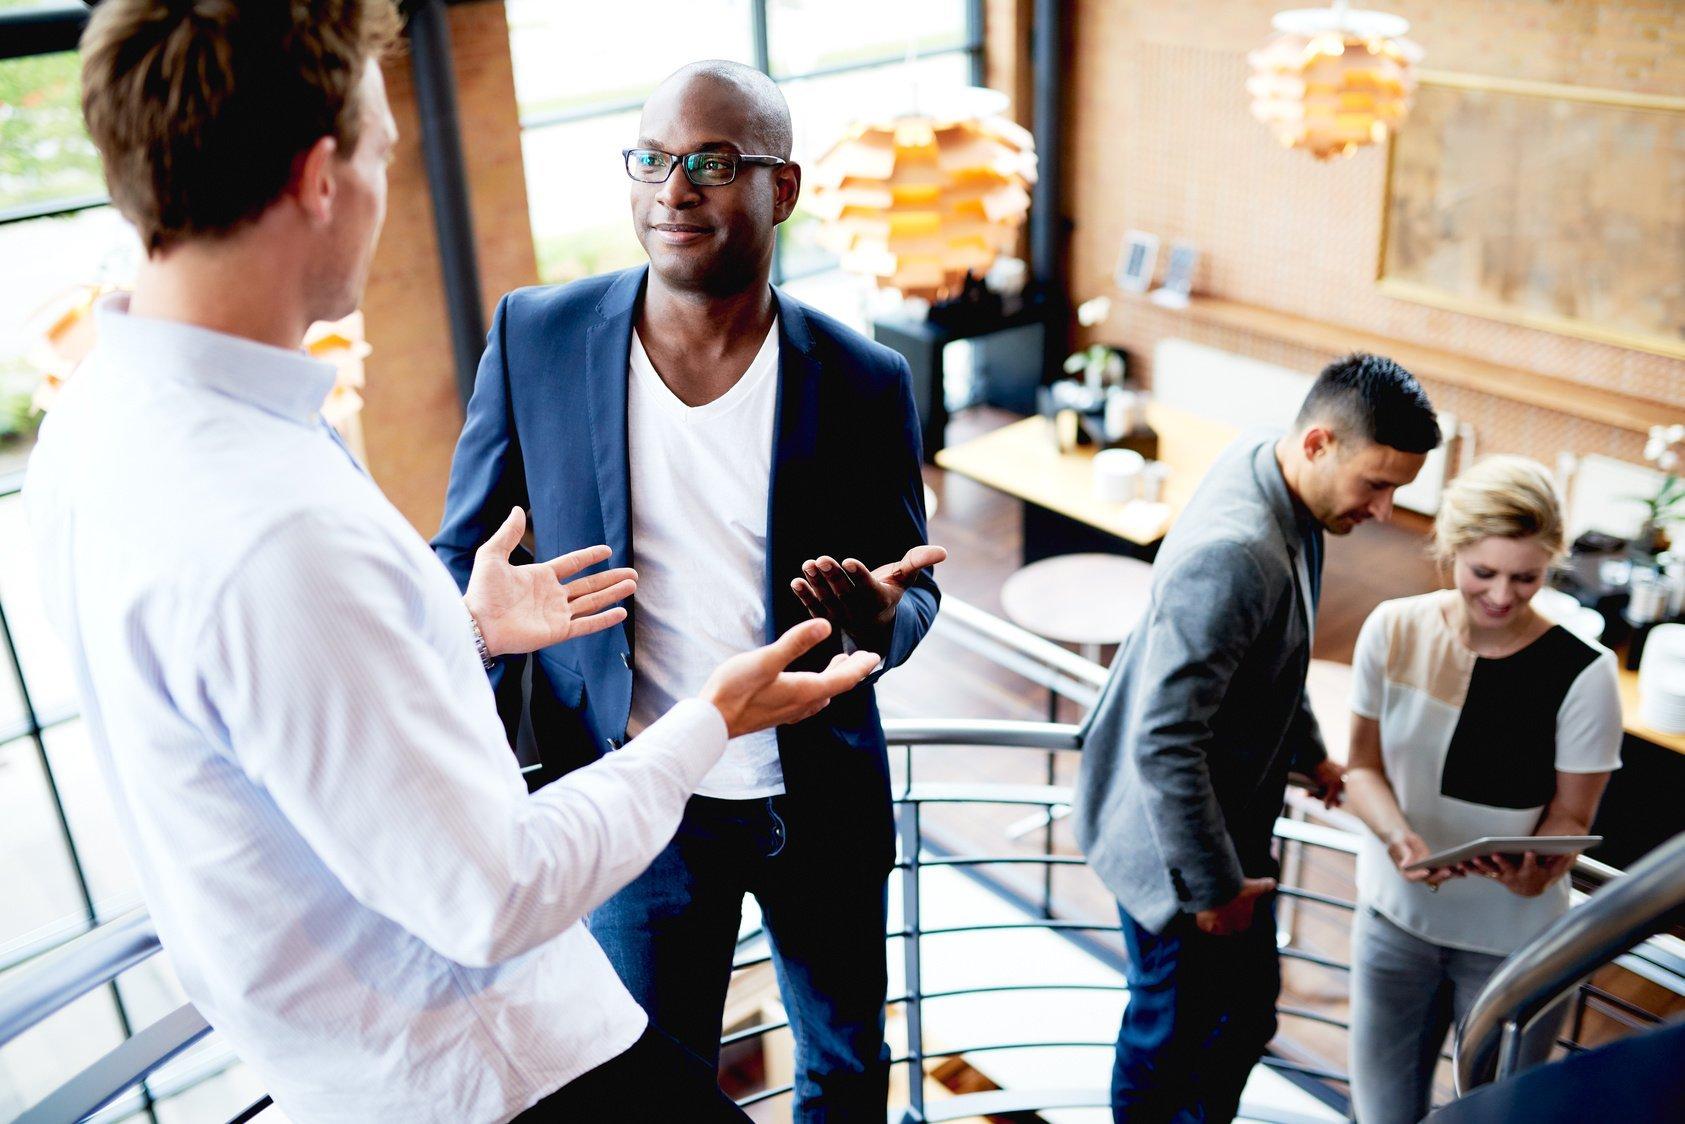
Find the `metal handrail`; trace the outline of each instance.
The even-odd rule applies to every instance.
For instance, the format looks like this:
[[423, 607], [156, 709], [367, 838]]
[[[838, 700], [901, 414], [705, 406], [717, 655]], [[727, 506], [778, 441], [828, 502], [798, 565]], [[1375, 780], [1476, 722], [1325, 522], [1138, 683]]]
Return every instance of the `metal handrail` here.
[[1642, 858], [1620, 878], [1603, 887], [1586, 902], [1557, 919], [1543, 933], [1512, 955], [1482, 989], [1459, 1027], [1454, 1050], [1456, 1088], [1459, 1096], [1488, 1081], [1502, 1079], [1517, 1070], [1524, 1030], [1543, 1011], [1590, 972], [1610, 962], [1669, 925], [1685, 906], [1685, 836], [1684, 832]]
[[883, 723], [887, 743], [898, 746], [960, 745], [1047, 750], [1079, 750], [1081, 746], [1081, 726], [1028, 721], [980, 719], [950, 719], [946, 720], [888, 720]]
[[954, 634], [959, 645], [1026, 679], [1048, 689], [1086, 709], [1094, 706], [1108, 678], [1107, 668], [953, 595], [944, 596], [941, 610], [931, 628], [938, 635]]
[[5, 1044], [60, 1009], [157, 953], [161, 945], [150, 917], [144, 909], [137, 909], [98, 927], [47, 954], [26, 969], [14, 973], [0, 984], [0, 1046]]
[[[902, 939], [908, 968], [906, 993], [892, 999], [907, 1019], [909, 1050], [896, 1061], [922, 1070], [923, 1061], [966, 1051], [925, 1050], [922, 1024], [924, 1003], [974, 991], [1060, 989], [1062, 984], [1010, 985], [925, 993], [920, 986], [923, 938], [983, 930], [1029, 928], [1062, 933], [1115, 930], [1116, 924], [1042, 918], [1018, 923], [923, 928], [918, 907], [918, 871], [925, 865], [957, 867], [1026, 856], [926, 855], [918, 824], [922, 804], [951, 802], [1058, 803], [1070, 800], [1070, 790], [1053, 786], [998, 785], [992, 801], [982, 785], [917, 785], [910, 778], [897, 799], [901, 807], [903, 928], [889, 936]], [[41, 958], [0, 985], [0, 1045], [85, 993], [111, 980], [159, 949], [156, 934], [144, 911], [136, 910]], [[137, 1035], [137, 1039], [99, 1060], [34, 1109], [36, 1120], [74, 1119], [97, 1108], [94, 1098], [107, 1098], [125, 1087], [119, 1064], [138, 1065], [125, 1075], [132, 1086], [206, 1032], [196, 1012], [185, 1006]], [[1070, 751], [1080, 748], [1080, 728], [1039, 723], [968, 721], [886, 722], [890, 743], [900, 746], [982, 745]], [[1612, 876], [1616, 881], [1564, 921], [1602, 902], [1617, 900], [1653, 908], [1662, 901], [1685, 905], [1685, 880], [1674, 870], [1685, 857], [1685, 835], [1623, 876], [1592, 860], [1580, 860], [1588, 881]], [[1350, 853], [1357, 840], [1340, 829], [1281, 818], [1276, 834], [1288, 842]], [[1658, 921], [1630, 926], [1619, 939], [1606, 938], [1597, 949], [1611, 959], [1663, 927]], [[1592, 960], [1582, 958], [1552, 977], [1546, 1002], [1586, 971]], [[732, 1034], [730, 1041], [745, 1041], [782, 1028], [785, 1023], [773, 1021]], [[1350, 966], [1293, 948], [1282, 954], [1344, 971]], [[1269, 1059], [1277, 1068], [1335, 1078], [1343, 1076], [1281, 1059]], [[1305, 893], [1304, 899], [1349, 910], [1351, 902]], [[1673, 952], [1664, 948], [1653, 959], [1658, 971], [1668, 971]], [[913, 1113], [923, 1113], [922, 1081], [913, 1081]], [[789, 1092], [787, 1087], [756, 1092], [745, 1104]], [[1494, 994], [1501, 981], [1516, 974], [1513, 961], [1486, 991]], [[1047, 1043], [990, 1044], [989, 1049], [1030, 1048]], [[1049, 858], [1068, 864], [1071, 856], [1054, 855]], [[1672, 899], [1659, 894], [1658, 886], [1673, 892]]]
[[[1020, 921], [925, 928], [920, 917], [921, 868], [1026, 863], [1068, 866], [1082, 863], [1076, 856], [1050, 854], [1026, 856], [972, 855], [926, 856], [920, 822], [924, 803], [1038, 804], [1049, 809], [1068, 805], [1073, 797], [1068, 786], [963, 782], [919, 783], [914, 778], [912, 748], [939, 745], [1019, 747], [1044, 752], [1081, 750], [1083, 731], [1079, 726], [997, 721], [899, 721], [885, 723], [887, 741], [907, 750], [905, 774], [896, 793], [901, 854], [895, 866], [901, 886], [903, 929], [890, 935], [902, 939], [906, 990], [890, 1002], [901, 1009], [906, 1026], [906, 1052], [892, 1058], [890, 1063], [909, 1067], [904, 1121], [968, 1118], [989, 1111], [1029, 1111], [1078, 1104], [1104, 1107], [1110, 1101], [1105, 1089], [1059, 1090], [1052, 1100], [1041, 1100], [1047, 1090], [1021, 1090], [966, 1094], [927, 1105], [924, 1094], [924, 1066], [927, 1061], [997, 1051], [1059, 1047], [1112, 1048], [1116, 1043], [1105, 1041], [1021, 1041], [972, 1044], [959, 1048], [932, 1049], [927, 1045], [923, 1016], [927, 1001], [992, 991], [1081, 990], [1127, 990], [1123, 985], [1072, 984], [1000, 985], [928, 993], [922, 988], [923, 942], [928, 938], [983, 931], [1036, 930], [1079, 938], [1088, 933], [1118, 933], [1118, 922], [1055, 919], [1049, 912]], [[1357, 841], [1347, 831], [1283, 818], [1277, 819], [1277, 836], [1302, 845], [1352, 853]], [[1261, 1064], [1319, 1082], [1346, 1082], [1346, 1074], [1268, 1055]], [[1308, 902], [1350, 910], [1355, 904], [1308, 891], [1300, 896]], [[1290, 1008], [1281, 1013], [1345, 1027], [1339, 1020]], [[788, 1086], [761, 1091], [742, 1104], [756, 1103], [790, 1091]], [[1304, 960], [1344, 971], [1350, 966], [1305, 953]], [[1243, 1106], [1243, 1116], [1273, 1119], [1253, 1106]], [[1090, 663], [1091, 674], [1104, 678], [1104, 670]], [[753, 1028], [741, 1037], [756, 1037], [765, 1030]], [[1283, 955], [1292, 956], [1299, 950], [1283, 949]]]

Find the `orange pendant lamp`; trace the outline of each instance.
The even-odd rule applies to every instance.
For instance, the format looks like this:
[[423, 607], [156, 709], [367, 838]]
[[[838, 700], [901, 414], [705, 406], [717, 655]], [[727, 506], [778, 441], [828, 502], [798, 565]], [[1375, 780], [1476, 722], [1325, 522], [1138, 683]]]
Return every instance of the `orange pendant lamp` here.
[[1361, 146], [1382, 143], [1405, 119], [1415, 87], [1413, 68], [1423, 55], [1419, 46], [1404, 38], [1409, 24], [1397, 15], [1348, 9], [1346, 0], [1337, 0], [1331, 8], [1282, 11], [1271, 20], [1278, 35], [1248, 56], [1253, 71], [1247, 83], [1253, 115], [1271, 129], [1284, 146], [1306, 150], [1320, 160], [1349, 155]]
[[888, 116], [856, 122], [810, 169], [810, 207], [822, 221], [820, 242], [839, 255], [842, 268], [872, 277], [878, 285], [936, 302], [958, 293], [968, 273], [981, 278], [1001, 252], [1010, 250], [1027, 214], [1038, 165], [1032, 136], [1025, 129], [1003, 116], [1008, 100], [996, 91], [970, 89], [959, 103], [942, 112]]

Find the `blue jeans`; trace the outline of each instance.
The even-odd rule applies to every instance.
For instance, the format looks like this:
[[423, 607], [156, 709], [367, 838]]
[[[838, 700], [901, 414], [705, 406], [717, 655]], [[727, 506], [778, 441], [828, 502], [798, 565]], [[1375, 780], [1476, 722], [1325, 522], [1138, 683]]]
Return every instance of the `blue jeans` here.
[[799, 824], [789, 824], [785, 798], [734, 801], [692, 796], [675, 837], [646, 871], [592, 914], [588, 925], [630, 991], [655, 1024], [703, 1058], [717, 1064], [724, 1004], [745, 893], [753, 893], [761, 908], [776, 974], [795, 1040], [795, 1120], [804, 1124], [882, 1123], [887, 1113], [888, 1050], [884, 1042], [884, 1006], [886, 995], [886, 870], [865, 870], [838, 877], [836, 856], [816, 856], [804, 843]]
[[[1435, 1073], [1450, 1027], [1461, 1020], [1489, 978], [1505, 960], [1503, 956], [1441, 946], [1402, 929], [1372, 907], [1360, 904], [1354, 919], [1349, 1050], [1354, 1114], [1359, 1124], [1413, 1124], [1428, 1115]], [[1566, 1002], [1545, 1010], [1521, 1037], [1523, 1068], [1547, 1059], [1566, 1012]]]
[[1119, 1034], [1113, 1072], [1112, 1107], [1116, 1124], [1200, 1124], [1233, 1119], [1246, 1081], [1275, 1032], [1280, 973], [1275, 940], [1273, 896], [1257, 905], [1252, 926], [1243, 934], [1215, 937], [1199, 931], [1191, 915], [1179, 915], [1161, 934], [1153, 934], [1120, 908], [1127, 963], [1128, 998]]

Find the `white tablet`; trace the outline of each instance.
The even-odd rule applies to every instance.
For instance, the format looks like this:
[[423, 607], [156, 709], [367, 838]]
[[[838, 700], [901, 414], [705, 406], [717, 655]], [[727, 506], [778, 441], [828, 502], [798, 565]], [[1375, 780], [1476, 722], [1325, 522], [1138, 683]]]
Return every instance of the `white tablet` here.
[[1450, 866], [1475, 858], [1497, 854], [1519, 855], [1529, 850], [1538, 855], [1557, 855], [1582, 851], [1602, 843], [1603, 836], [1490, 836], [1477, 839], [1463, 845], [1436, 853], [1403, 869], [1409, 871], [1433, 869]]

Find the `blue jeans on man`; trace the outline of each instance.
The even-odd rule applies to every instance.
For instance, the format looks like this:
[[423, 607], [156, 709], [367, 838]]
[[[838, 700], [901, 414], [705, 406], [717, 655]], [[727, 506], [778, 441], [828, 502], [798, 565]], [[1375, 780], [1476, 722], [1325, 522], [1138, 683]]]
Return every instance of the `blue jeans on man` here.
[[659, 1027], [706, 1060], [718, 1063], [723, 1010], [745, 894], [753, 892], [761, 909], [772, 960], [796, 1044], [794, 1120], [803, 1124], [882, 1123], [886, 1112], [889, 1055], [885, 1042], [887, 872], [854, 871], [839, 877], [834, 858], [816, 854], [791, 827], [787, 797], [726, 801], [697, 795], [690, 800], [675, 837], [645, 872], [589, 916], [589, 927], [633, 995]]
[[1191, 914], [1178, 915], [1162, 933], [1152, 933], [1120, 908], [1129, 989], [1114, 1061], [1112, 1103], [1116, 1124], [1202, 1124], [1233, 1119], [1246, 1081], [1274, 1034], [1281, 977], [1276, 945], [1273, 897], [1260, 901], [1250, 928], [1238, 935], [1212, 936], [1199, 930]]

